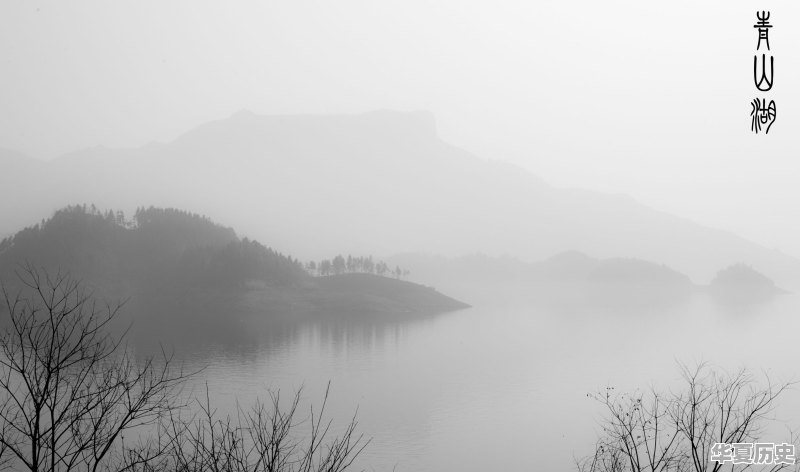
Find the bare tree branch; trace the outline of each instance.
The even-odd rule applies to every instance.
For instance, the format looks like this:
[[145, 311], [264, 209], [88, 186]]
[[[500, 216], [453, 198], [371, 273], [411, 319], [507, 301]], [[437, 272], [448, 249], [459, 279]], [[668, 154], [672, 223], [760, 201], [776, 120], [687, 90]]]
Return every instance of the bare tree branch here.
[[[647, 393], [615, 394], [612, 388], [590, 396], [603, 405], [606, 415], [602, 421], [602, 433], [595, 447], [595, 453], [577, 461], [577, 469], [582, 472], [651, 472], [660, 471], [683, 472], [702, 472], [722, 470], [723, 465], [710, 460], [713, 444], [752, 443], [760, 442], [765, 426], [771, 421], [777, 398], [794, 384], [790, 382], [775, 385], [767, 375], [761, 383], [744, 369], [730, 374], [710, 369], [705, 363], [693, 369], [681, 365], [684, 389], [676, 393], [660, 394], [653, 389]], [[774, 464], [772, 471], [790, 468], [788, 464]], [[736, 470], [748, 470], [749, 464], [738, 465]], [[793, 465], [794, 470], [800, 470], [797, 465]], [[790, 438], [796, 444], [793, 433]]]

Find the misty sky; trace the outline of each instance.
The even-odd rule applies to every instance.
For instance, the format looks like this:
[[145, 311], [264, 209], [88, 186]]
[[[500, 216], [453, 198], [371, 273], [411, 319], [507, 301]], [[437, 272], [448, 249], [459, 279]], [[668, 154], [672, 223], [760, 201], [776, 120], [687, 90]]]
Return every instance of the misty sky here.
[[[800, 109], [800, 7], [789, 1], [638, 2], [634, 1], [425, 1], [421, 0], [253, 1], [224, 2], [143, 0], [120, 2], [79, 0], [64, 2], [3, 0], [0, 9], [0, 146], [45, 159], [90, 146], [126, 147], [172, 139], [195, 125], [247, 108], [258, 113], [348, 113], [382, 109], [434, 111], [442, 138], [481, 156], [517, 162], [554, 185], [626, 193], [651, 206], [741, 234], [763, 244], [800, 255], [800, 200], [797, 128]], [[770, 41], [776, 64], [775, 87], [767, 96], [777, 102], [777, 120], [768, 137], [749, 132], [749, 102], [758, 95], [752, 82], [752, 60], [757, 41], [755, 9], [772, 10]]]

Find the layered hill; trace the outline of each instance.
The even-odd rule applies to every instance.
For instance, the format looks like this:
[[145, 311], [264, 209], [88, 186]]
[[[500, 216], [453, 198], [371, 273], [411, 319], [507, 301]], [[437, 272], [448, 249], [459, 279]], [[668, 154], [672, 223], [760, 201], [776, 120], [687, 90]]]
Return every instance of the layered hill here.
[[317, 277], [310, 276], [299, 261], [249, 239], [238, 237], [233, 229], [216, 224], [206, 217], [173, 209], [139, 208], [130, 220], [120, 212], [100, 212], [93, 207], [73, 206], [57, 211], [52, 217], [0, 241], [0, 277], [7, 286], [13, 287], [16, 279], [14, 272], [29, 266], [54, 271], [63, 270], [85, 281], [106, 298], [132, 297], [138, 306], [168, 317], [172, 313], [184, 321], [189, 311], [202, 312], [208, 317], [242, 314], [267, 318], [296, 319], [308, 316], [340, 316], [355, 313], [397, 314], [432, 313], [462, 308], [466, 305], [423, 286], [374, 275]]
[[509, 256], [495, 257], [478, 254], [453, 258], [420, 254], [399, 254], [388, 259], [390, 264], [400, 264], [409, 269], [413, 280], [434, 286], [469, 302], [477, 302], [487, 293], [491, 296], [528, 303], [545, 305], [556, 309], [577, 312], [601, 309], [615, 312], [644, 313], [690, 301], [696, 293], [701, 293], [705, 288], [694, 284], [688, 276], [665, 265], [634, 258], [597, 258], [575, 251], [567, 251], [537, 262], [525, 262]]
[[[68, 155], [49, 163], [19, 164], [19, 158], [0, 154], [0, 160], [17, 162], [14, 174], [0, 173], [0, 200], [4, 216], [0, 235], [30, 222], [31, 215], [45, 216], [54, 209], [75, 201], [94, 201], [101, 206], [132, 209], [144, 205], [193, 208], [218, 220], [224, 219], [242, 231], [292, 252], [314, 258], [337, 252], [384, 254], [419, 252], [456, 256], [478, 252], [491, 255], [510, 254], [529, 260], [540, 260], [562, 251], [576, 250], [602, 258], [627, 257], [663, 263], [698, 280], [709, 280], [718, 269], [738, 262], [753, 265], [781, 280], [800, 278], [800, 261], [730, 234], [648, 208], [628, 197], [571, 189], [552, 188], [527, 171], [503, 162], [481, 159], [438, 138], [433, 117], [425, 112], [403, 113], [381, 111], [358, 115], [298, 116], [261, 116], [246, 112], [198, 127], [173, 142], [126, 150], [92, 149]], [[37, 195], [28, 200], [18, 195]]]
[[508, 256], [494, 257], [479, 254], [454, 258], [416, 254], [400, 254], [389, 259], [392, 264], [402, 264], [410, 269], [415, 279], [427, 283], [436, 284], [447, 281], [459, 281], [491, 284], [518, 281], [527, 282], [530, 286], [558, 284], [562, 285], [608, 287], [616, 286], [631, 289], [644, 287], [688, 289], [695, 286], [688, 276], [665, 265], [632, 258], [595, 258], [577, 251], [567, 251], [537, 262], [528, 263]]

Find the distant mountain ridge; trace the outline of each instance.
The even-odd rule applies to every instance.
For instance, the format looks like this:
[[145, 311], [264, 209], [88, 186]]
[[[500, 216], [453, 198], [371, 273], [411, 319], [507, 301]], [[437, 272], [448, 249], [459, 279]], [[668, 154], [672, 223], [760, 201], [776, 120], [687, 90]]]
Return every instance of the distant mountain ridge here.
[[662, 264], [631, 258], [616, 258], [598, 259], [576, 251], [566, 251], [541, 261], [528, 263], [512, 257], [492, 257], [479, 254], [454, 258], [448, 258], [415, 254], [401, 254], [388, 258], [391, 264], [403, 264], [410, 269], [416, 280], [434, 284], [446, 279], [461, 279], [491, 283], [518, 280], [550, 284], [556, 283], [601, 285], [606, 284], [625, 285], [631, 287], [644, 285], [666, 287], [691, 287], [695, 285], [688, 276]]
[[477, 254], [452, 258], [421, 254], [399, 254], [388, 258], [389, 264], [401, 264], [410, 269], [413, 280], [457, 294], [467, 300], [480, 288], [508, 288], [543, 299], [587, 299], [596, 304], [598, 296], [615, 302], [618, 308], [633, 300], [659, 303], [686, 300], [693, 294], [712, 294], [715, 300], [728, 304], [762, 302], [790, 292], [778, 286], [768, 276], [745, 264], [736, 264], [721, 268], [711, 280], [692, 281], [688, 276], [665, 265], [632, 258], [595, 258], [577, 251], [567, 251], [537, 262], [525, 262], [509, 256], [495, 257]]
[[[41, 166], [20, 169], [16, 175], [0, 174], [0, 210], [4, 215], [0, 233], [9, 232], [72, 201], [95, 201], [99, 206], [131, 209], [142, 206], [193, 208], [218, 220], [226, 220], [243, 232], [310, 259], [338, 252], [386, 254], [421, 252], [456, 256], [478, 252], [494, 255], [509, 254], [537, 261], [566, 250], [578, 250], [601, 258], [626, 257], [663, 263], [698, 280], [709, 280], [718, 269], [737, 263], [751, 264], [780, 279], [800, 279], [800, 260], [733, 235], [643, 206], [629, 197], [580, 190], [552, 188], [526, 171], [507, 163], [480, 159], [437, 138], [433, 116], [423, 112], [404, 113], [381, 111], [357, 115], [332, 115], [262, 116], [245, 112], [195, 128], [171, 143], [126, 150], [96, 148], [66, 156]], [[28, 192], [35, 192], [38, 198], [19, 199]]]

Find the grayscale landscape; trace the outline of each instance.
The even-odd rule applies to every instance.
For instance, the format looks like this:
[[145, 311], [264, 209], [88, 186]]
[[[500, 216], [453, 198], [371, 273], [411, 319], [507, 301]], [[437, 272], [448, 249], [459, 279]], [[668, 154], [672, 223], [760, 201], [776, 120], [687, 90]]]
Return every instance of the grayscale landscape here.
[[[97, 0], [58, 3], [11, 1], [0, 9], [0, 470], [301, 472], [382, 471], [717, 471], [715, 443], [765, 443], [795, 447], [800, 426], [796, 337], [800, 326], [800, 240], [796, 113], [781, 113], [768, 134], [749, 134], [748, 109], [756, 6], [739, 2], [702, 6], [683, 1], [670, 5], [516, 2], [262, 2], [210, 3], [145, 1], [112, 5]], [[787, 5], [773, 12], [775, 53], [780, 63], [779, 112], [796, 106], [791, 44], [800, 44], [800, 8]], [[726, 464], [724, 470], [799, 470], [787, 462]]]

